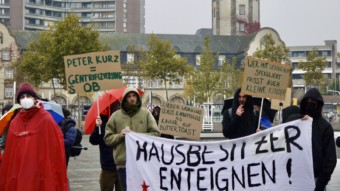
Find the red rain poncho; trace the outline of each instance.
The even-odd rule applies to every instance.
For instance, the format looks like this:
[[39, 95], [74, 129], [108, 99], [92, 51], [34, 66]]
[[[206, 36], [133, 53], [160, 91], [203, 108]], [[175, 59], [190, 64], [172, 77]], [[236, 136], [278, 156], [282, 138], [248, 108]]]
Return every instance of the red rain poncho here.
[[20, 111], [12, 121], [9, 128], [5, 151], [0, 166], [0, 190], [3, 191], [58, 191], [67, 191], [67, 177], [63, 136], [59, 127], [54, 121], [52, 117], [45, 109], [35, 107], [26, 112]]

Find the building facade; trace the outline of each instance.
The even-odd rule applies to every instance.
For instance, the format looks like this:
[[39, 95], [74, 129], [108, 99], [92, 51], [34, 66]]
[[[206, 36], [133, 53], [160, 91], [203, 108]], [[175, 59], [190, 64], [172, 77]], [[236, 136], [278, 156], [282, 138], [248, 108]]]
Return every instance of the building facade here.
[[10, 33], [6, 26], [0, 24], [0, 79], [0, 105], [1, 107], [9, 103], [13, 103], [14, 102], [13, 98], [14, 98], [15, 91], [14, 74], [14, 70], [12, 67], [12, 63], [16, 62], [20, 55], [19, 48], [18, 50], [17, 44], [14, 37]]
[[[337, 64], [337, 40], [326, 40], [324, 45], [306, 46], [292, 46], [286, 47], [290, 50], [288, 54], [291, 61], [293, 69], [292, 73], [293, 89], [293, 97], [300, 98], [304, 94], [307, 88], [303, 79], [305, 71], [298, 69], [298, 65], [301, 61], [305, 62], [308, 55], [312, 50], [317, 50], [318, 54], [326, 58], [327, 65], [323, 72], [325, 79], [325, 84], [326, 91], [333, 91], [333, 89], [339, 90], [340, 86], [339, 82], [340, 70]], [[333, 83], [332, 88], [330, 87]]]
[[212, 0], [212, 27], [214, 35], [245, 35], [250, 34], [259, 30], [260, 28], [260, 0]]
[[69, 14], [76, 14], [79, 18], [83, 26], [89, 25], [93, 25], [93, 28], [101, 32], [133, 33], [145, 33], [145, 0], [113, 0], [115, 1], [109, 0], [0, 0], [0, 21], [11, 29], [14, 30], [46, 30], [60, 20]]
[[[270, 28], [264, 28], [256, 33], [244, 36], [224, 36], [210, 35], [210, 47], [213, 54], [220, 54], [215, 64], [216, 68], [220, 67], [224, 60], [230, 60], [235, 57], [238, 62], [238, 66], [241, 66], [242, 60], [248, 55], [252, 55], [257, 48], [261, 48], [262, 39], [267, 34], [271, 34], [277, 43], [283, 43], [276, 31]], [[142, 49], [148, 52], [148, 42], [150, 34], [121, 34], [100, 33], [100, 41], [104, 43], [108, 44], [110, 50], [119, 50], [122, 67], [133, 63], [138, 60], [138, 56], [130, 51], [130, 47], [134, 46], [138, 49]], [[205, 36], [201, 35], [184, 35], [162, 34], [156, 34], [158, 38], [165, 41], [169, 41], [176, 50], [178, 55], [187, 59], [189, 63], [195, 67], [199, 67], [199, 59], [204, 47], [204, 40]], [[158, 105], [167, 100], [165, 93], [165, 86], [159, 80], [151, 80], [131, 75], [123, 75], [124, 84], [141, 88], [145, 92], [143, 98], [143, 106], [152, 102], [153, 105]], [[50, 99], [63, 100], [57, 102], [65, 104], [77, 104], [78, 97], [74, 94], [68, 96], [62, 87], [57, 86], [58, 89], [54, 92], [52, 88], [52, 83], [45, 83], [39, 89], [39, 94]], [[183, 78], [179, 84], [168, 85], [168, 93], [169, 101], [182, 104], [186, 104], [189, 98], [184, 96], [185, 82]], [[37, 38], [39, 34], [34, 31], [15, 31], [13, 34], [18, 42], [18, 46], [24, 51], [27, 47], [27, 43]], [[85, 104], [90, 104], [97, 99], [98, 95], [94, 93], [81, 95], [80, 101]], [[215, 103], [223, 103], [223, 95], [210, 100]]]

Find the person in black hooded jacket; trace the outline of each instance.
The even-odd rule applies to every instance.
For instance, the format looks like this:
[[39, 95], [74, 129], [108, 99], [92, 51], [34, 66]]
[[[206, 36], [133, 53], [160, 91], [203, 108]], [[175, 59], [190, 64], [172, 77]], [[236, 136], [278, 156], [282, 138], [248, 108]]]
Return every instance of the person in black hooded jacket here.
[[252, 96], [241, 94], [241, 88], [235, 89], [235, 92], [232, 107], [231, 109], [228, 109], [223, 112], [223, 121], [222, 119], [223, 133], [224, 137], [231, 139], [247, 136], [252, 134], [256, 132], [258, 124], [258, 117], [255, 112], [253, 107]]
[[324, 104], [323, 98], [320, 93], [315, 87], [307, 91], [300, 103], [300, 112], [302, 116], [307, 115], [313, 118], [312, 127], [312, 145], [313, 161], [314, 175], [316, 183], [315, 191], [323, 191], [328, 183], [334, 170], [337, 161], [335, 145], [333, 128], [329, 122], [322, 117], [322, 108]]

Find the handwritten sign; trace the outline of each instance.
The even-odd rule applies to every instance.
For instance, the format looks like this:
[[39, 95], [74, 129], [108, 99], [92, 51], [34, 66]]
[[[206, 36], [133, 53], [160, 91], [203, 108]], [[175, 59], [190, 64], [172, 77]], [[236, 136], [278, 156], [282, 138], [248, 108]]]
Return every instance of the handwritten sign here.
[[241, 91], [244, 94], [261, 97], [271, 98], [273, 99], [284, 100], [286, 96], [286, 90], [288, 86], [290, 77], [291, 70], [291, 66], [287, 64], [283, 64], [265, 60], [256, 59], [251, 57], [247, 57], [245, 64], [242, 86]]
[[312, 119], [306, 120], [298, 120], [280, 125], [243, 138], [232, 140], [203, 142], [174, 140], [167, 139], [131, 132], [126, 135], [126, 156], [127, 190], [141, 190], [146, 187], [150, 190], [207, 190], [211, 191], [218, 190], [245, 190], [249, 191], [268, 190], [314, 190], [315, 186], [313, 168], [313, 164], [311, 142], [311, 129]]
[[290, 106], [292, 101], [291, 96], [291, 88], [287, 88], [286, 95], [285, 99], [284, 100], [280, 100], [272, 99], [271, 102], [271, 109], [280, 110], [289, 106]]
[[86, 92], [93, 92], [111, 89], [114, 88], [119, 88], [123, 86], [121, 70], [120, 57], [120, 53], [117, 51], [109, 51], [105, 52], [96, 52], [84, 54], [65, 56], [64, 58], [65, 70], [67, 85], [67, 90], [69, 94], [79, 93]]
[[182, 105], [168, 102], [163, 102], [161, 106], [161, 111], [160, 116], [159, 123], [158, 127], [161, 133], [173, 135], [183, 137], [194, 140], [200, 140], [201, 127], [203, 122], [203, 114], [204, 112], [202, 108], [194, 107], [186, 105]]

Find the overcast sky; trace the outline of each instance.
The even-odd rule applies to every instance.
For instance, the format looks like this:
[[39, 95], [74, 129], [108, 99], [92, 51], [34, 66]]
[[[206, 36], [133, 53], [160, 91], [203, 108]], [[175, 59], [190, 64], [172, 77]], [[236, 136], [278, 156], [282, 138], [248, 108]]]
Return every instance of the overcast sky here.
[[[340, 52], [340, 0], [260, 0], [260, 16], [261, 27], [270, 27], [275, 29], [279, 34], [281, 38], [286, 44], [286, 46], [309, 45], [324, 45], [324, 40], [337, 40], [338, 46], [338, 52]], [[171, 34], [195, 34], [196, 30], [200, 28], [211, 28], [211, 12], [211, 0], [145, 0], [146, 33]]]

